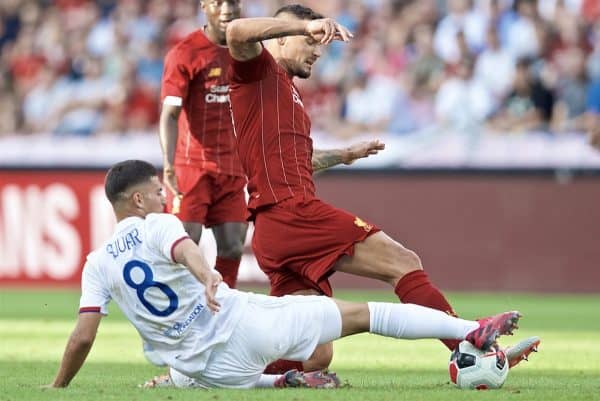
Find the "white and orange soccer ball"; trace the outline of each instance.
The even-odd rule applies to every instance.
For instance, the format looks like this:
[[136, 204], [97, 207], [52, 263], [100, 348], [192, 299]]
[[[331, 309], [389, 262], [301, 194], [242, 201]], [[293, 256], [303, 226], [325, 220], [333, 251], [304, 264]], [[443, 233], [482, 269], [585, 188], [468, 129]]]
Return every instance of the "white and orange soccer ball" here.
[[452, 382], [462, 389], [496, 389], [501, 387], [504, 383], [508, 375], [509, 365], [505, 354], [503, 350], [483, 351], [478, 349], [467, 341], [463, 341], [459, 345], [453, 352], [450, 357], [449, 368], [450, 377]]

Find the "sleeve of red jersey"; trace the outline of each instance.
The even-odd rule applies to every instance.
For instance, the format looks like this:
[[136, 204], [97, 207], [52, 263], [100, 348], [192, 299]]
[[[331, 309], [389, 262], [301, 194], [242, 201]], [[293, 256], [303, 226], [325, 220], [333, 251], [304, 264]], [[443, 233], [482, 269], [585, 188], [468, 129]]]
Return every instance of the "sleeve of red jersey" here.
[[270, 74], [273, 73], [276, 67], [276, 62], [270, 53], [263, 47], [260, 55], [252, 59], [244, 61], [241, 61], [233, 59], [230, 65], [228, 75], [229, 82], [234, 83], [248, 83], [260, 81]]
[[189, 83], [193, 77], [189, 60], [184, 51], [176, 47], [167, 53], [165, 60], [161, 88], [161, 99], [162, 103], [177, 106], [182, 106], [184, 100], [187, 96]]

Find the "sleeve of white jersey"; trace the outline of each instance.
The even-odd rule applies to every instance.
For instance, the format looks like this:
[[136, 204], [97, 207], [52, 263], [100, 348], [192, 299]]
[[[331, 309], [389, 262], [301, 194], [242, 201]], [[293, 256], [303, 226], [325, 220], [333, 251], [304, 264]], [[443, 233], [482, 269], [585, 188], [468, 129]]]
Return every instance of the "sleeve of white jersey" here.
[[102, 274], [96, 265], [94, 264], [88, 259], [84, 267], [82, 275], [81, 288], [82, 292], [80, 300], [80, 304], [79, 313], [86, 313], [90, 312], [101, 313], [104, 315], [108, 315], [108, 304], [111, 298], [102, 278]]
[[163, 213], [158, 214], [151, 214], [146, 217], [147, 229], [147, 238], [158, 252], [168, 261], [175, 262], [174, 257], [174, 248], [179, 242], [189, 237], [184, 228], [180, 220], [174, 215]]

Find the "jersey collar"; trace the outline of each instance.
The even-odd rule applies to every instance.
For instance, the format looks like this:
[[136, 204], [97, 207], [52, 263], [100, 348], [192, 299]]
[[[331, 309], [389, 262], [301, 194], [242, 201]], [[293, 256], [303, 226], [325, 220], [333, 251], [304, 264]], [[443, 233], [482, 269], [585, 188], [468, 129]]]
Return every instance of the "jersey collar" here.
[[140, 217], [136, 216], [130, 216], [120, 221], [116, 224], [115, 229], [116, 232], [121, 231], [125, 228], [133, 224], [139, 220], [144, 220]]

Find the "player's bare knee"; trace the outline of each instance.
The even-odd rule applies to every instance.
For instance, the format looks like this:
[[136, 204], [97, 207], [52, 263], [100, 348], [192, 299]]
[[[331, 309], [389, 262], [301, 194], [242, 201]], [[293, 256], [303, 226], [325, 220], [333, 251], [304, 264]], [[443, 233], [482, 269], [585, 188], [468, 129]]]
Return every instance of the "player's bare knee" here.
[[423, 269], [420, 257], [413, 251], [404, 247], [396, 242], [391, 247], [386, 263], [387, 267], [384, 272], [384, 281], [385, 281], [394, 286], [399, 279], [410, 272]]
[[202, 225], [198, 223], [194, 223], [184, 222], [183, 224], [186, 232], [189, 236], [195, 243], [199, 243], [201, 238], [202, 230]]
[[217, 249], [217, 253], [219, 257], [224, 258], [236, 260], [241, 258], [243, 251], [243, 244], [239, 241], [231, 241], [224, 244], [218, 244]]
[[423, 270], [422, 262], [419, 256], [413, 251], [405, 248], [404, 253], [404, 258], [405, 262], [404, 265], [406, 270], [405, 274], [414, 271], [419, 270]]

